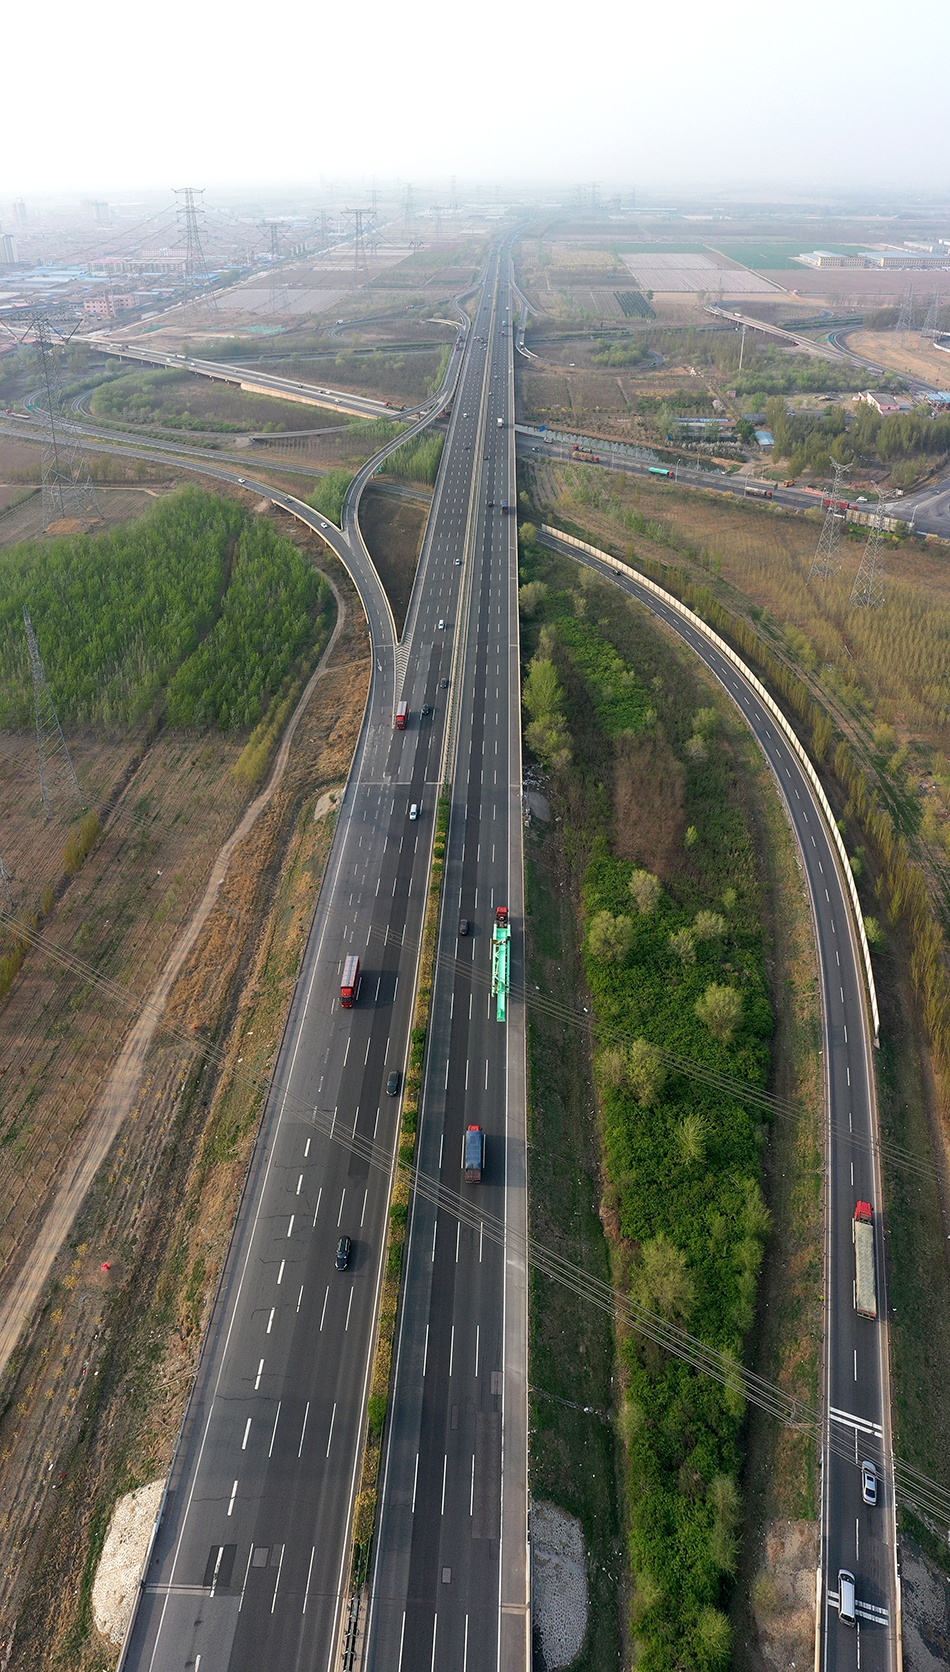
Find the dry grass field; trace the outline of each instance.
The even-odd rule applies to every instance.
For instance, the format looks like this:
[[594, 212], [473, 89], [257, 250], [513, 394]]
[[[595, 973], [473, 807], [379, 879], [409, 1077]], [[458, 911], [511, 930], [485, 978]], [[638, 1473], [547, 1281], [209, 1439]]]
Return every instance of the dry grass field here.
[[[300, 724], [278, 792], [238, 849], [201, 935], [174, 985], [132, 1110], [55, 1269], [52, 1287], [0, 1385], [0, 1640], [15, 1645], [7, 1666], [27, 1672], [67, 1664], [76, 1672], [102, 1672], [113, 1663], [90, 1631], [87, 1600], [92, 1567], [116, 1493], [165, 1472], [171, 1455], [255, 1127], [332, 832], [332, 819], [314, 817], [315, 804], [345, 779], [365, 700], [368, 663], [362, 612], [335, 564], [335, 578], [348, 602], [347, 623]], [[244, 741], [159, 734], [106, 743], [70, 738], [89, 799], [113, 804], [102, 840], [70, 883], [59, 881], [67, 811], [46, 825], [38, 814], [34, 747], [28, 735], [0, 738], [3, 847], [19, 908], [28, 908], [51, 877], [57, 887], [40, 923], [41, 943], [29, 953], [0, 1016], [0, 1080], [4, 1119], [0, 1145], [0, 1241], [8, 1280], [24, 1253], [64, 1158], [85, 1130], [133, 1020], [204, 890], [212, 863], [249, 798], [230, 771]]]

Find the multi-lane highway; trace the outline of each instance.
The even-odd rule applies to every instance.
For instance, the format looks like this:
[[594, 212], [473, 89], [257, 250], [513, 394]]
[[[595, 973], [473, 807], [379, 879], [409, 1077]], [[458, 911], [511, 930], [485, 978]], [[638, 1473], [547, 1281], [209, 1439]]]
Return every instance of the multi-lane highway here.
[[[403, 1072], [449, 702], [458, 702], [453, 737], [471, 736], [491, 707], [491, 788], [485, 842], [497, 809], [497, 865], [507, 885], [510, 834], [520, 835], [520, 739], [518, 733], [516, 576], [513, 535], [504, 529], [509, 561], [503, 612], [480, 610], [472, 530], [480, 520], [475, 485], [481, 482], [488, 405], [501, 398], [510, 412], [511, 388], [495, 392], [488, 368], [498, 256], [490, 264], [472, 343], [464, 362], [402, 657], [407, 672], [398, 689], [391, 614], [375, 575], [359, 550], [348, 559], [363, 594], [374, 645], [374, 671], [368, 710], [234, 1237], [123, 1666], [141, 1672], [200, 1666], [203, 1672], [335, 1666], [338, 1647], [390, 1186], [389, 1171], [369, 1161], [394, 1152], [400, 1098], [385, 1095], [388, 1075]], [[480, 1616], [470, 1665], [495, 1666], [483, 1650], [485, 1610], [511, 1667], [527, 1665], [506, 1652], [508, 1627], [499, 1632], [498, 1529], [509, 1529], [502, 1603], [515, 1609], [521, 1644], [526, 1644], [524, 1273], [496, 1258], [485, 1308], [493, 1328], [472, 1374], [483, 1379], [488, 1431], [480, 1498], [496, 1539], [467, 1586]], [[492, 1112], [503, 1119], [491, 1132], [489, 1177], [510, 1173], [516, 1203], [522, 1181], [523, 1055], [506, 1047], [520, 1037], [516, 1021], [486, 1055]], [[362, 960], [360, 999], [352, 1010], [340, 1006], [340, 965], [350, 952]], [[394, 732], [391, 719], [398, 695], [411, 701], [410, 728]], [[340, 1235], [353, 1238], [348, 1269], [334, 1269]], [[498, 637], [503, 641], [504, 697], [494, 695]], [[502, 1501], [501, 1438], [514, 1493]], [[467, 781], [452, 830], [463, 828], [470, 797]], [[496, 716], [504, 710], [508, 725], [496, 757]], [[514, 1101], [514, 1137], [502, 1125], [508, 1100]], [[487, 957], [486, 937], [474, 935], [466, 948]], [[458, 1519], [461, 1501], [455, 1482], [448, 1510]], [[433, 1128], [427, 1105], [423, 1118], [423, 1149]], [[455, 1666], [450, 1647], [431, 1665]]]
[[[126, 1671], [333, 1668], [336, 1664], [389, 1190], [388, 1170], [369, 1163], [394, 1152], [400, 1099], [385, 1096], [386, 1077], [404, 1066], [436, 800], [441, 783], [451, 784], [451, 822], [417, 1162], [427, 1186], [413, 1206], [364, 1659], [373, 1672], [525, 1671], [530, 1659], [528, 1621], [526, 1338], [523, 1013], [516, 1002], [499, 1024], [489, 991], [491, 925], [496, 904], [508, 905], [514, 927], [513, 991], [523, 991], [516, 522], [501, 507], [515, 505], [511, 285], [506, 252], [491, 258], [468, 340], [410, 615], [398, 648], [388, 605], [359, 534], [355, 505], [367, 465], [347, 502], [343, 536], [285, 495], [262, 490], [321, 529], [346, 559], [363, 595], [375, 651], [369, 705], [257, 1149], [124, 1666]], [[836, 856], [799, 764], [750, 685], [672, 610], [668, 620], [712, 667], [744, 712], [772, 763], [800, 843], [814, 910], [822, 976], [829, 1122], [826, 1392], [820, 1609], [822, 1665], [892, 1669], [899, 1660], [886, 1325], [854, 1313], [851, 1220], [857, 1198], [880, 1204], [873, 1083], [860, 970]], [[461, 1183], [461, 1135], [475, 1121], [487, 1132], [486, 1175], [477, 1187]], [[844, 1566], [858, 1578], [858, 1628], [850, 1633], [837, 1619], [837, 1573]], [[340, 963], [349, 951], [363, 960], [361, 999], [352, 1011], [339, 1008]], [[882, 1465], [883, 1495], [874, 1510], [861, 1502], [859, 1462], [868, 1456]], [[506, 1253], [477, 1230], [477, 1204], [511, 1231]], [[336, 1272], [333, 1253], [343, 1232], [355, 1242], [349, 1269]], [[391, 729], [398, 698], [411, 705], [407, 732]], [[626, 577], [619, 582], [663, 616], [656, 600]], [[453, 1193], [467, 1202], [462, 1224], [452, 1210]]]
[[[879, 1134], [864, 982], [846, 889], [833, 843], [801, 763], [754, 688], [701, 631], [621, 569], [550, 535], [545, 537], [553, 547], [592, 566], [652, 611], [702, 658], [737, 705], [772, 768], [796, 836], [812, 907], [821, 980], [826, 1094], [827, 1199], [825, 1297], [825, 1383], [819, 1593], [819, 1667], [831, 1672], [860, 1667], [863, 1672], [895, 1672], [900, 1665], [899, 1610], [886, 1302], [880, 1223], [881, 1188], [878, 1155]], [[852, 1223], [856, 1201], [867, 1200], [876, 1206], [879, 1320], [859, 1316], [855, 1310]], [[849, 1628], [838, 1619], [838, 1573], [843, 1568], [857, 1580], [857, 1627]], [[872, 1508], [862, 1502], [860, 1463], [872, 1460], [882, 1472], [878, 1504]]]
[[[513, 986], [522, 987], [521, 747], [515, 519], [502, 510], [515, 502], [510, 284], [505, 261], [493, 311], [483, 305], [473, 325], [480, 387], [467, 386], [462, 399], [462, 453], [446, 472], [446, 494], [458, 517], [446, 549], [463, 567], [465, 583], [455, 634], [457, 676], [465, 692], [448, 752], [452, 807], [426, 1081], [420, 1121], [418, 1169], [429, 1185], [467, 1196], [473, 1222], [460, 1223], [450, 1204], [436, 1206], [428, 1193], [417, 1195], [411, 1223], [365, 1662], [372, 1671], [524, 1672], [530, 1661], [527, 1596], [526, 1398], [525, 1167], [525, 1057], [523, 1003], [509, 1003], [507, 1022], [498, 1022], [489, 984], [492, 926], [498, 905], [507, 905], [514, 930]], [[474, 1123], [485, 1129], [487, 1162], [480, 1185], [461, 1185], [461, 1148], [465, 1129]], [[475, 1223], [481, 1205], [511, 1236], [507, 1253]], [[457, 935], [462, 917], [471, 925], [467, 937]]]

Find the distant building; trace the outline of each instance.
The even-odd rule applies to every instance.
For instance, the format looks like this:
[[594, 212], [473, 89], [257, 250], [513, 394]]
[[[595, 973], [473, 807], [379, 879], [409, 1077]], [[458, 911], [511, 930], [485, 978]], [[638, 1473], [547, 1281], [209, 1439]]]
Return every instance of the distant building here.
[[906, 249], [888, 248], [866, 252], [862, 264], [868, 268], [917, 270], [942, 269], [946, 267], [948, 258], [946, 253], [935, 254], [914, 252]]
[[792, 259], [810, 268], [844, 268], [859, 269], [866, 268], [919, 270], [926, 269], [941, 269], [947, 266], [949, 252], [937, 246], [932, 248], [921, 246], [917, 248], [888, 248], [864, 251], [854, 255], [843, 255], [832, 251], [818, 250], [801, 254]]
[[7, 233], [0, 233], [0, 265], [16, 265], [18, 261], [17, 243], [14, 235]]
[[824, 250], [817, 250], [807, 253], [803, 253], [793, 259], [812, 268], [859, 268], [865, 266], [864, 257], [860, 255], [844, 255]]
[[864, 391], [857, 396], [858, 401], [868, 404], [884, 417], [898, 414], [908, 408], [893, 397], [870, 391]]
[[85, 315], [96, 318], [113, 319], [120, 314], [135, 309], [139, 304], [136, 293], [120, 293], [109, 291], [88, 296], [84, 299], [83, 308]]
[[773, 434], [769, 430], [762, 428], [755, 428], [755, 438], [760, 447], [767, 449], [774, 448], [775, 443]]
[[22, 199], [13, 203], [14, 220], [18, 226], [26, 226], [28, 217], [25, 203]]
[[926, 397], [930, 405], [934, 407], [950, 407], [950, 391], [936, 391]]

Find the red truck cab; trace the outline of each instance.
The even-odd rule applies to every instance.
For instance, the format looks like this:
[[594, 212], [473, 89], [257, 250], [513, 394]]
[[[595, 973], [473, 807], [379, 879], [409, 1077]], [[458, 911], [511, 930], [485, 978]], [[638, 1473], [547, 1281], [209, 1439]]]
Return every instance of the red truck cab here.
[[358, 955], [349, 955], [345, 958], [341, 979], [341, 992], [340, 1003], [343, 1008], [353, 1008], [358, 994], [360, 979], [360, 961]]

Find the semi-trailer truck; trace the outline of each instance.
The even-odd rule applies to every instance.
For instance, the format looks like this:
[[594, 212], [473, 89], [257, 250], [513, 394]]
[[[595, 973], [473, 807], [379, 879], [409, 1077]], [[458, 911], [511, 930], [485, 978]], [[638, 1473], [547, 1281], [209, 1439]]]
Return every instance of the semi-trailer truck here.
[[358, 955], [353, 954], [347, 956], [344, 962], [341, 980], [341, 1006], [345, 1008], [352, 1008], [356, 1002], [360, 980], [360, 961]]
[[857, 1201], [853, 1223], [853, 1233], [855, 1252], [855, 1309], [859, 1314], [871, 1318], [878, 1316], [873, 1218], [873, 1211], [869, 1202]]
[[479, 1125], [469, 1125], [465, 1134], [463, 1156], [465, 1182], [471, 1184], [481, 1182], [484, 1163], [484, 1132]]
[[510, 941], [511, 935], [507, 905], [501, 905], [496, 908], [496, 918], [493, 926], [492, 943], [492, 993], [496, 998], [496, 1016], [499, 1021], [506, 1021], [510, 971]]

